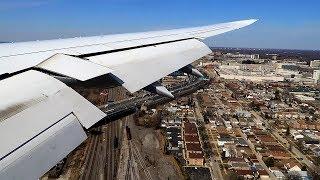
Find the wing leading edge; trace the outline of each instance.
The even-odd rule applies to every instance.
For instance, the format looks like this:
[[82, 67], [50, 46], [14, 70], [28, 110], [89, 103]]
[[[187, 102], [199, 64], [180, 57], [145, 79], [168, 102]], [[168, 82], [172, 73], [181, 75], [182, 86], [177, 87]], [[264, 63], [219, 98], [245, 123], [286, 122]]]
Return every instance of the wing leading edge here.
[[181, 29], [136, 33], [113, 35], [99, 36], [79, 38], [75, 38], [52, 40], [25, 42], [0, 44], [0, 74], [12, 73], [33, 67], [56, 54], [64, 54], [77, 56], [117, 50], [142, 46], [151, 45], [158, 43], [163, 43], [192, 38], [199, 39], [203, 39], [247, 26], [255, 22], [257, 20], [251, 19], [252, 20], [247, 20], [224, 23], [207, 26], [192, 28], [185, 28]]
[[186, 66], [196, 60], [212, 52], [202, 41], [203, 39], [247, 26], [255, 22], [257, 20], [245, 20], [200, 27], [150, 32], [90, 37], [17, 43], [0, 45], [0, 139], [2, 144], [0, 148], [0, 179], [33, 179], [38, 178], [74, 149], [87, 138], [84, 130], [89, 128], [103, 118], [105, 114], [65, 84], [54, 78], [50, 74], [62, 76], [84, 82], [107, 74], [111, 74], [120, 80], [125, 88], [131, 92], [137, 91], [157, 81], [163, 77]]

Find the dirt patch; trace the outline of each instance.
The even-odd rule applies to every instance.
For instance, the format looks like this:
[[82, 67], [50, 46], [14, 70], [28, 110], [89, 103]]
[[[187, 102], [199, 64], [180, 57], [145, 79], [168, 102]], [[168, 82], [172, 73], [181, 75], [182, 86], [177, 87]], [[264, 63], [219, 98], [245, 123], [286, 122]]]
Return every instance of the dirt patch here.
[[151, 150], [159, 150], [159, 146], [160, 147], [158, 138], [157, 138], [155, 133], [148, 133], [144, 138], [142, 142], [142, 144], [143, 148]]
[[180, 170], [178, 166], [176, 166], [173, 158], [169, 157], [163, 157], [162, 155], [158, 161], [156, 168], [158, 171], [157, 170], [157, 175], [160, 180], [175, 179], [183, 179], [183, 177]]
[[[183, 179], [182, 173], [174, 158], [170, 156], [165, 155], [163, 149], [164, 145], [164, 141], [162, 136], [160, 130], [156, 130], [152, 128], [145, 128], [141, 126], [136, 126], [132, 124], [132, 128], [134, 133], [133, 138], [134, 138], [138, 148], [139, 149], [144, 160], [151, 174], [153, 179], [158, 180], [168, 180], [166, 179], [174, 180], [178, 180]], [[144, 177], [143, 172], [142, 172], [140, 177]]]

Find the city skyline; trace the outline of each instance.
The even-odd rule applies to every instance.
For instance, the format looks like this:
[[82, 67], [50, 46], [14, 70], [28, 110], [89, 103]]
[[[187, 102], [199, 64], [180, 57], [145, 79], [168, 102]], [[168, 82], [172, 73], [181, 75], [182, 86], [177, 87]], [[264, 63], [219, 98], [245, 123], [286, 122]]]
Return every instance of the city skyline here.
[[81, 0], [76, 3], [70, 1], [52, 0], [45, 1], [31, 0], [23, 1], [19, 0], [9, 1], [5, 0], [0, 3], [0, 17], [2, 20], [0, 32], [0, 41], [11, 42], [37, 40], [63, 38], [82, 36], [88, 36], [106, 34], [125, 33], [169, 29], [187, 27], [206, 25], [237, 20], [255, 18], [260, 20], [255, 24], [245, 29], [211, 38], [206, 41], [210, 46], [219, 47], [270, 48], [320, 50], [320, 24], [318, 21], [320, 14], [316, 12], [319, 2], [312, 0], [307, 3], [293, 2], [286, 0], [279, 2], [274, 1], [270, 2], [240, 1], [235, 2], [230, 0], [226, 1], [217, 0], [213, 1], [204, 0], [195, 2], [189, 1], [187, 2], [179, 0], [173, 1], [166, 1], [125, 0], [117, 1], [113, 0], [103, 1], [96, 0], [89, 3]]

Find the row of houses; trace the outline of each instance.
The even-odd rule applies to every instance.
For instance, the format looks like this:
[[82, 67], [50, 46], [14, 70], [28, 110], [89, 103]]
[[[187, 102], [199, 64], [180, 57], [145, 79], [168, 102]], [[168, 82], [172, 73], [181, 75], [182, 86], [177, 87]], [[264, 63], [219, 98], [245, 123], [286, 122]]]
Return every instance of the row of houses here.
[[167, 107], [168, 111], [175, 115], [174, 116], [170, 116], [162, 119], [161, 126], [165, 131], [166, 133], [167, 147], [167, 151], [171, 154], [175, 156], [181, 163], [185, 165], [200, 166], [204, 166], [204, 156], [201, 143], [199, 137], [197, 126], [195, 122], [195, 118], [193, 109], [183, 103], [189, 101], [188, 99], [183, 99], [185, 100], [180, 100], [176, 103], [178, 104], [172, 103]]

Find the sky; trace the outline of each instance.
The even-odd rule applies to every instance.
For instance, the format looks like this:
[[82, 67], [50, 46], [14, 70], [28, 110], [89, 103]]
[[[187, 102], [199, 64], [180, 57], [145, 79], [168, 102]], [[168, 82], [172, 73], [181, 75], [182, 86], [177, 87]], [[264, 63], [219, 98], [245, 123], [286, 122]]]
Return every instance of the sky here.
[[260, 19], [255, 24], [248, 27], [211, 38], [205, 41], [211, 46], [220, 47], [276, 48], [287, 49], [303, 49], [320, 50], [320, 0], [308, 0], [304, 1], [298, 0], [77, 0], [75, 1], [67, 0], [0, 0], [0, 42], [11, 42], [50, 39], [85, 36], [157, 30], [207, 25], [224, 22], [247, 19]]

